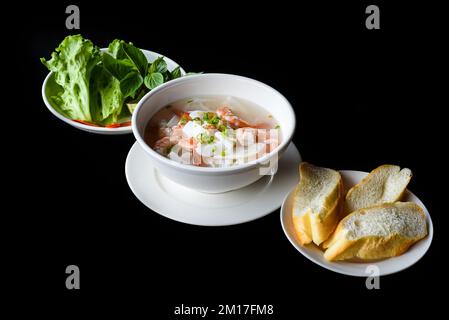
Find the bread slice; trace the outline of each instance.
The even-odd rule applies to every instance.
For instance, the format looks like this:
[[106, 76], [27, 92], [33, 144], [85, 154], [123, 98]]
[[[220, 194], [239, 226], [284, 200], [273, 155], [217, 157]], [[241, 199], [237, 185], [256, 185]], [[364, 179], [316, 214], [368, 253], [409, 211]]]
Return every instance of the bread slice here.
[[350, 213], [356, 210], [386, 203], [394, 202], [399, 200], [406, 188], [412, 176], [412, 173], [410, 169], [405, 168], [401, 170], [399, 166], [391, 165], [382, 165], [375, 169], [360, 182], [349, 190], [346, 196], [345, 203], [345, 213]]
[[339, 172], [329, 169], [314, 166], [303, 161], [299, 166], [300, 177], [300, 181], [295, 190], [292, 214], [294, 227], [300, 243], [303, 245], [313, 242], [318, 245], [325, 241], [334, 230], [338, 223], [343, 189], [342, 180]]
[[410, 202], [395, 202], [358, 210], [350, 214], [341, 220], [332, 236], [322, 246], [327, 249], [324, 254], [325, 259], [330, 261], [337, 260], [343, 260], [355, 258], [366, 259], [378, 259], [397, 256], [403, 253], [413, 244], [427, 235], [427, 228], [426, 217], [421, 207], [414, 203]]

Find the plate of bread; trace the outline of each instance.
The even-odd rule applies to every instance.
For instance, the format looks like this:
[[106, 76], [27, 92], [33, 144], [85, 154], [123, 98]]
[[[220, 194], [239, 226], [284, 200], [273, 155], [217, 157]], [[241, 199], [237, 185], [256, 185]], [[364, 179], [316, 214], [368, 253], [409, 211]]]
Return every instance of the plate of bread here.
[[410, 267], [424, 255], [430, 246], [433, 235], [433, 227], [430, 215], [424, 205], [407, 187], [413, 173], [408, 169], [393, 165], [383, 165], [375, 169], [371, 173], [347, 170], [338, 171], [327, 168], [322, 168], [303, 162], [299, 165], [300, 181], [285, 199], [281, 209], [281, 223], [286, 236], [295, 248], [308, 259], [325, 268], [346, 275], [367, 277], [371, 274], [369, 266], [374, 265], [378, 267], [379, 276], [394, 273]]

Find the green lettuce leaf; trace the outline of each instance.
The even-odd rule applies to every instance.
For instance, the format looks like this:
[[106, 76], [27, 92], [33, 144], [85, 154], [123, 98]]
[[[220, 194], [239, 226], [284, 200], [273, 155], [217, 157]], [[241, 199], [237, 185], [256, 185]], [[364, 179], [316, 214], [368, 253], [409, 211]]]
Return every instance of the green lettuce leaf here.
[[114, 58], [119, 59], [125, 59], [126, 57], [126, 55], [123, 49], [122, 43], [124, 42], [123, 40], [115, 39], [110, 43], [108, 47], [108, 51]]
[[98, 48], [94, 46], [90, 40], [83, 39], [81, 35], [73, 35], [65, 38], [52, 54], [51, 59], [48, 61], [41, 57], [41, 61], [49, 70], [54, 72], [54, 81], [62, 88], [57, 95], [49, 97], [57, 105], [57, 109], [61, 110], [63, 114], [72, 119], [82, 120], [91, 122], [93, 121], [90, 109], [90, 94], [89, 89], [92, 70], [101, 61], [101, 54]]
[[120, 81], [116, 80], [103, 66], [99, 65], [95, 67], [92, 73], [91, 88], [91, 110], [94, 122], [98, 124], [103, 124], [116, 123], [119, 119], [119, 114], [121, 113], [125, 98], [120, 89]]
[[158, 57], [153, 63], [149, 63], [142, 51], [131, 43], [116, 39], [109, 44], [107, 52], [101, 52], [91, 41], [84, 39], [80, 35], [67, 36], [53, 53], [50, 60], [41, 59], [42, 63], [53, 73], [46, 85], [45, 93], [55, 110], [66, 117], [72, 119], [85, 121], [100, 125], [106, 125], [116, 123], [130, 116], [139, 100], [150, 90], [155, 88], [167, 81], [180, 77], [181, 73], [179, 67], [169, 71], [163, 57]]

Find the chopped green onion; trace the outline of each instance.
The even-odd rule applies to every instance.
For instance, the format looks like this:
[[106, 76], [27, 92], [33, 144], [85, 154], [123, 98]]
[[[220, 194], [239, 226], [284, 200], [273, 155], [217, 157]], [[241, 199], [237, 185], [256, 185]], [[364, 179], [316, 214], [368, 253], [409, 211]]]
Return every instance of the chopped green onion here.
[[213, 125], [217, 125], [220, 121], [220, 118], [213, 112], [205, 112], [202, 120], [208, 123]]
[[198, 134], [196, 138], [200, 143], [209, 144], [213, 143], [215, 139], [215, 136], [210, 136], [206, 134], [200, 133], [202, 134]]
[[224, 157], [225, 157], [226, 154], [224, 150], [222, 151], [221, 152], [221, 156]]
[[218, 116], [214, 115], [214, 116], [210, 121], [211, 124], [216, 125], [218, 124], [220, 120]]
[[278, 129], [280, 129], [280, 125], [278, 124], [273, 128]]
[[228, 135], [228, 130], [225, 126], [225, 128], [221, 133], [223, 137], [227, 137]]

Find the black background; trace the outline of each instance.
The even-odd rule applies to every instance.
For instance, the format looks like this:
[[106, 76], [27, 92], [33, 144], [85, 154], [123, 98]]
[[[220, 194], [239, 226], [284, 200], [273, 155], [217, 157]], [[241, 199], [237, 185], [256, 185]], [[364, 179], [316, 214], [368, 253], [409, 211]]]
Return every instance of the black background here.
[[[22, 281], [29, 271], [36, 276], [16, 286], [22, 294], [30, 293], [43, 309], [66, 308], [60, 317], [76, 312], [87, 313], [87, 306], [101, 313], [114, 313], [121, 309], [141, 312], [148, 318], [166, 319], [172, 315], [174, 306], [181, 304], [274, 304], [277, 318], [290, 319], [289, 315], [301, 316], [306, 310], [332, 314], [361, 307], [379, 310], [400, 298], [431, 303], [434, 290], [446, 280], [441, 259], [444, 208], [437, 181], [442, 180], [447, 140], [442, 101], [437, 100], [441, 85], [436, 80], [441, 67], [438, 61], [443, 36], [437, 26], [439, 8], [424, 5], [375, 3], [381, 8], [381, 30], [365, 29], [365, 8], [369, 3], [324, 3], [289, 5], [256, 3], [246, 9], [241, 2], [215, 2], [179, 5], [171, 2], [133, 3], [115, 5], [109, 2], [79, 3], [81, 14], [81, 31], [65, 30], [66, 3], [33, 5], [3, 13], [19, 18], [5, 28], [15, 49], [11, 54], [21, 62], [18, 68], [10, 59], [16, 86], [20, 126], [14, 126], [12, 143], [14, 179], [11, 183], [15, 232], [10, 247], [15, 255], [10, 265], [20, 267]], [[297, 127], [294, 141], [305, 161], [332, 168], [369, 171], [381, 164], [392, 163], [411, 168], [414, 174], [409, 188], [422, 199], [431, 213], [435, 229], [434, 242], [425, 257], [412, 267], [397, 274], [381, 277], [381, 290], [366, 290], [365, 279], [345, 276], [327, 271], [307, 260], [292, 247], [281, 230], [278, 210], [257, 221], [231, 227], [198, 227], [171, 221], [152, 212], [137, 200], [128, 187], [124, 173], [125, 157], [134, 140], [133, 136], [102, 136], [79, 131], [59, 121], [46, 110], [39, 90], [48, 70], [39, 62], [39, 57], [48, 57], [65, 35], [80, 33], [102, 48], [115, 38], [131, 41], [139, 47], [162, 53], [178, 62], [188, 71], [220, 72], [244, 75], [265, 82], [283, 93], [296, 109]], [[65, 266], [77, 264], [81, 271], [81, 291], [65, 289]], [[402, 314], [410, 309], [406, 306], [396, 311]]]

